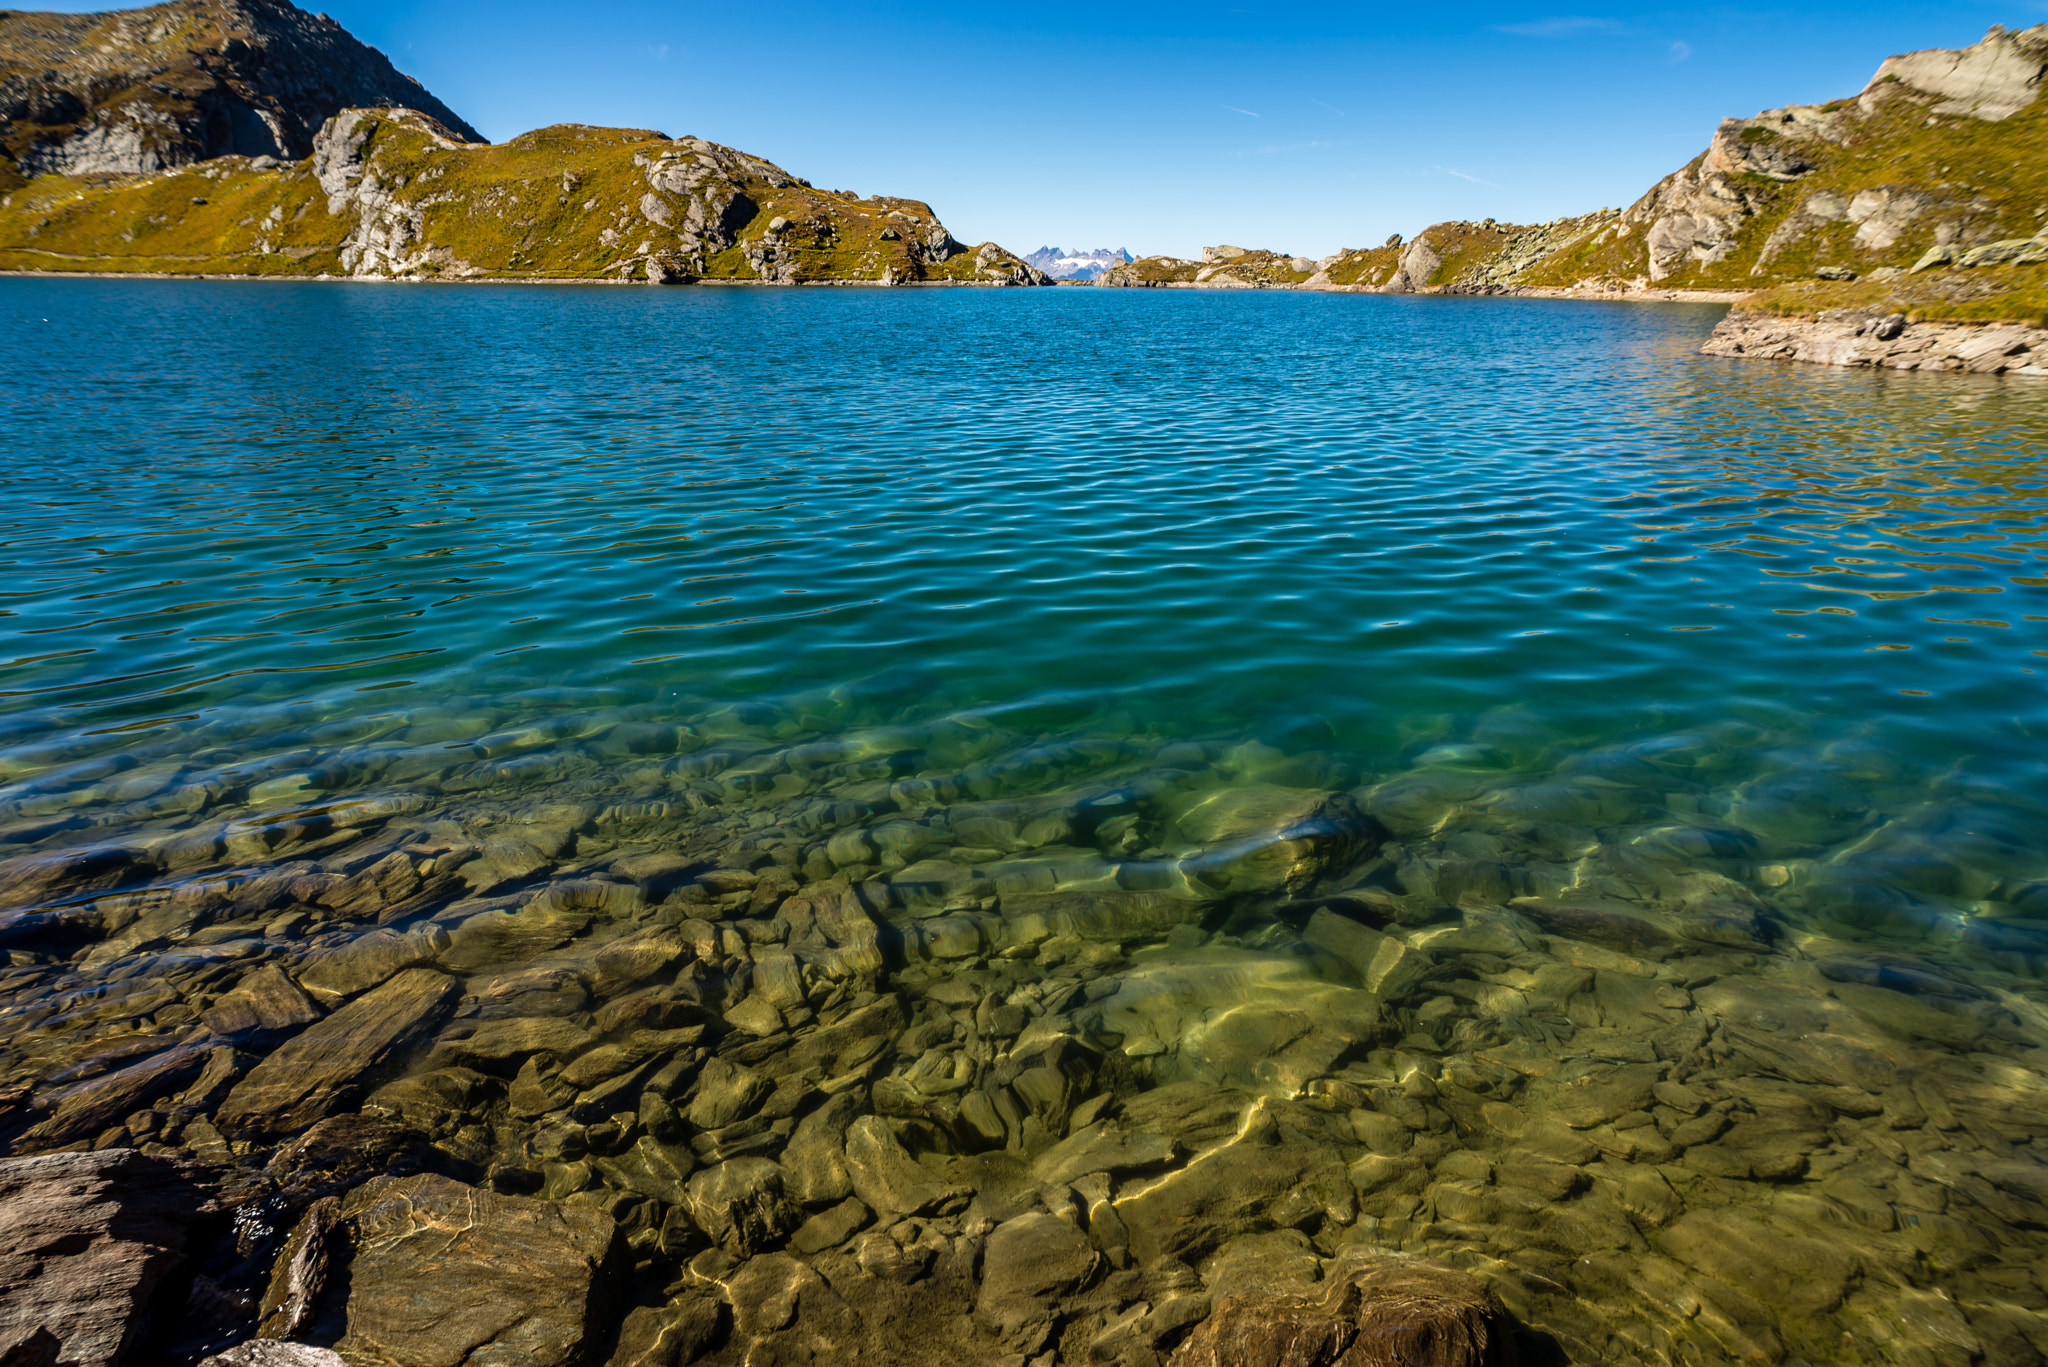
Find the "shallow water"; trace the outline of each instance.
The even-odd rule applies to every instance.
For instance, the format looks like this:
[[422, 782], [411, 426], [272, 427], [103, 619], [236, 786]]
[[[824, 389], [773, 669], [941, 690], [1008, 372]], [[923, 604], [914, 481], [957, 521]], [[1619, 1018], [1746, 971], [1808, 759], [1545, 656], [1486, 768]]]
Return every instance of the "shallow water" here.
[[[302, 1027], [228, 1022], [219, 1003], [261, 965], [282, 965], [324, 1014], [424, 964], [460, 987], [328, 1108], [372, 1100], [500, 1188], [612, 1203], [656, 1282], [720, 1233], [685, 1193], [617, 1170], [639, 1143], [631, 1124], [557, 1144], [572, 1050], [464, 1051], [482, 1022], [560, 1017], [598, 1038], [606, 1001], [677, 992], [710, 1010], [722, 1049], [775, 1078], [789, 1040], [897, 992], [906, 1010], [854, 1089], [932, 1169], [993, 1151], [1024, 1159], [1176, 1082], [1339, 1119], [1350, 1196], [1183, 1245], [1148, 1244], [1141, 1186], [1104, 1188], [1139, 1263], [1181, 1258], [1212, 1283], [1234, 1236], [1404, 1248], [1478, 1268], [1573, 1360], [1857, 1359], [2015, 1362], [2038, 1328], [2048, 1133], [2048, 783], [2040, 762], [2048, 640], [2048, 387], [2017, 379], [1846, 373], [1695, 357], [1717, 308], [1209, 292], [615, 290], [4, 280], [0, 346], [39, 365], [0, 395], [0, 897], [2, 1088], [21, 1088], [12, 1144], [153, 1143], [251, 1163], [320, 1109], [256, 1096], [257, 1060]], [[129, 1112], [61, 1126], [67, 1097], [173, 1048], [227, 1039], [242, 1053], [210, 1094], [131, 1088]], [[687, 1080], [639, 1128], [690, 1166], [781, 1150], [792, 1129], [695, 1111]], [[1776, 1301], [1715, 1252], [1794, 1231], [1853, 1264], [1827, 1296]], [[1329, 918], [1390, 935], [1412, 966], [1386, 981], [1334, 941]], [[1015, 1074], [1055, 1043], [1066, 1095], [1039, 1099]], [[530, 1057], [562, 1106], [520, 1109], [518, 1072]], [[1531, 1198], [1530, 1153], [1587, 1175]], [[469, 1068], [456, 1102], [416, 1081]]]

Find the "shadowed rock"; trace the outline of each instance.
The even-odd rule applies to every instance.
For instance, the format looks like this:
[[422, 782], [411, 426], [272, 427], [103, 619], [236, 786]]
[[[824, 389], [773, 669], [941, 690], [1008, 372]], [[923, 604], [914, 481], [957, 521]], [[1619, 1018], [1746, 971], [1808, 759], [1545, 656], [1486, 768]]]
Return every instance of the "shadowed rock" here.
[[62, 1363], [85, 1367], [116, 1367], [135, 1360], [145, 1310], [161, 1282], [182, 1260], [188, 1225], [205, 1211], [205, 1197], [178, 1166], [127, 1149], [57, 1154], [0, 1162], [0, 1342], [11, 1364]]
[[150, 172], [228, 154], [299, 159], [322, 122], [349, 105], [398, 104], [426, 111], [472, 142], [480, 137], [413, 79], [395, 70], [383, 54], [360, 43], [325, 15], [311, 15], [278, 0], [182, 0], [150, 9], [115, 15], [12, 14], [0, 19], [0, 68], [21, 94], [0, 124], [0, 150], [20, 162], [23, 173]]

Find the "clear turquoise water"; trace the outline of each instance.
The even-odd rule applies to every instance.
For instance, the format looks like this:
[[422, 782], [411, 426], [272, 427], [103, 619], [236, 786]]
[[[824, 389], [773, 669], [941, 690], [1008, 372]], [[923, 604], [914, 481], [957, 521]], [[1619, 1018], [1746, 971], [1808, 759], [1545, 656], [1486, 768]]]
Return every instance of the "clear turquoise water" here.
[[800, 711], [820, 698], [873, 699], [834, 723], [974, 713], [1023, 733], [1101, 729], [1244, 738], [1333, 756], [1368, 778], [1492, 718], [1506, 763], [1736, 724], [1766, 769], [1851, 739], [1914, 774], [1970, 783], [2026, 806], [2042, 799], [2047, 389], [2024, 381], [1856, 374], [1694, 357], [1716, 308], [1263, 293], [386, 289], [342, 285], [10, 280], [0, 284], [0, 346], [36, 361], [0, 394], [3, 767], [35, 793], [57, 790], [110, 755], [178, 753], [223, 730], [298, 754], [309, 721], [374, 728], [450, 698], [516, 715], [632, 703], [687, 717], [735, 701]]

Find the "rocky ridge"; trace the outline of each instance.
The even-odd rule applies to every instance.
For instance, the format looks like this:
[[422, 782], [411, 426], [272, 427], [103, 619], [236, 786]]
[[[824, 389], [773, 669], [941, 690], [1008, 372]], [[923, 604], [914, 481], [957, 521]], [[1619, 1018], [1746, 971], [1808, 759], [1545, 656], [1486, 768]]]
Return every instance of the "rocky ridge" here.
[[820, 190], [767, 161], [710, 141], [649, 131], [558, 125], [490, 146], [434, 97], [333, 23], [278, 0], [181, 0], [149, 9], [98, 15], [0, 14], [0, 149], [15, 159], [0, 165], [0, 270], [464, 280], [497, 279], [1043, 285], [1045, 275], [995, 244], [960, 244], [923, 201]]
[[1092, 282], [1107, 270], [1133, 260], [1123, 249], [1065, 250], [1047, 246], [1029, 254], [1022, 259], [1052, 279]]
[[479, 135], [419, 84], [324, 15], [311, 15], [282, 0], [177, 0], [150, 8], [93, 14], [0, 12], [0, 192], [47, 173], [70, 176], [147, 174], [227, 156], [302, 161], [322, 123], [350, 106], [400, 106], [419, 109], [460, 141], [481, 142]]
[[417, 109], [349, 109], [319, 128], [305, 161], [279, 166], [233, 156], [150, 176], [112, 178], [44, 177], [0, 201], [0, 268], [452, 280], [512, 279], [801, 284], [810, 282], [1044, 284], [1046, 277], [991, 242], [967, 247], [921, 201], [821, 190], [758, 157], [697, 138], [569, 124], [537, 130], [499, 145], [475, 144]]
[[1222, 289], [1293, 287], [1305, 283], [1316, 270], [1319, 263], [1287, 254], [1228, 245], [1205, 248], [1199, 262], [1164, 256], [1148, 256], [1111, 267], [1095, 281], [1100, 286], [1128, 288], [1191, 287]]
[[1579, 264], [1640, 266], [1652, 281], [1691, 280], [1733, 283], [1802, 277], [1833, 279], [1909, 269], [1937, 248], [1957, 250], [2015, 236], [2030, 236], [2043, 225], [2032, 179], [2048, 117], [2035, 103], [2048, 62], [2048, 24], [2015, 33], [1994, 26], [1982, 42], [1963, 50], [1930, 50], [1887, 59], [1859, 95], [1817, 106], [1791, 106], [1721, 123], [1706, 152], [1633, 205], [1604, 242], [1592, 242]]

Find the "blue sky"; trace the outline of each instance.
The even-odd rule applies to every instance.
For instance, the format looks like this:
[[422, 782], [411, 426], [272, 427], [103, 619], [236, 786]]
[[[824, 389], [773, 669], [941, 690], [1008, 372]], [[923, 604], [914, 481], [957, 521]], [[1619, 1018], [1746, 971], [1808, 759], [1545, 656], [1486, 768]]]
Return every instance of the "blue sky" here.
[[1719, 117], [1854, 94], [1889, 52], [1974, 43], [1994, 21], [2017, 27], [2048, 18], [2048, 4], [1843, 2], [1786, 8], [1587, 8], [1516, 5], [1148, 4], [1017, 7], [868, 0], [702, 5], [591, 0], [572, 6], [514, 0], [319, 0], [335, 18], [388, 55], [494, 140], [559, 121], [640, 126], [710, 138], [768, 158], [823, 187], [925, 198], [962, 240], [1189, 254], [1223, 241], [1318, 256], [1453, 217], [1531, 221], [1630, 201], [1703, 148]]

